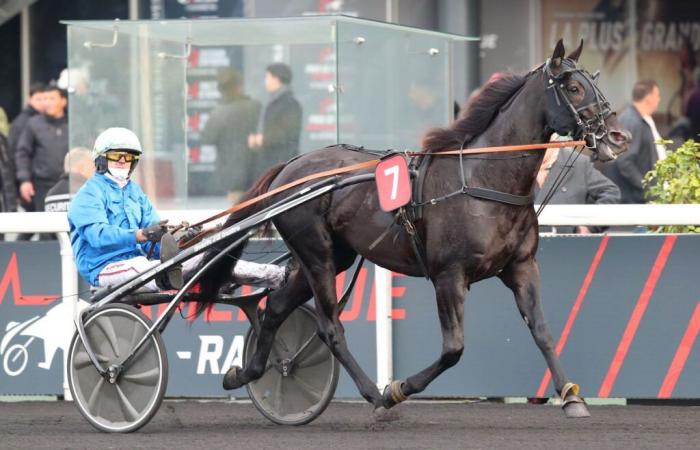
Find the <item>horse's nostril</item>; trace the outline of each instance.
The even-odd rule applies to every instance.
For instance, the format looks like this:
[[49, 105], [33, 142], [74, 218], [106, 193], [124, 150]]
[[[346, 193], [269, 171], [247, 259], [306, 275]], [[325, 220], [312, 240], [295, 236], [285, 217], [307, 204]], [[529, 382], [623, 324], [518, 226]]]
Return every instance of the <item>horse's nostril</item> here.
[[611, 142], [619, 145], [627, 143], [631, 141], [631, 135], [628, 131], [624, 130], [613, 130], [608, 133], [609, 138]]

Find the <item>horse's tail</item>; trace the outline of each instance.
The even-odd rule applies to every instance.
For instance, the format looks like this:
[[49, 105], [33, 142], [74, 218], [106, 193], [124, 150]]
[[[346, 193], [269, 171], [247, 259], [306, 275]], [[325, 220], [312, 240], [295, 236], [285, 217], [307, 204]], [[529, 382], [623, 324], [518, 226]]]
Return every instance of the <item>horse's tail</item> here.
[[[207, 270], [200, 280], [202, 299], [214, 299], [223, 283], [230, 279], [232, 269], [243, 251], [244, 245], [233, 249], [224, 257]], [[254, 184], [249, 190], [244, 193], [238, 203], [246, 201], [266, 193], [274, 180], [286, 165], [286, 163], [280, 163], [267, 170]], [[260, 201], [248, 207], [233, 213], [228, 217], [223, 225], [224, 228], [232, 225], [267, 207], [267, 201]], [[206, 252], [202, 260], [202, 265], [218, 254], [225, 247], [243, 236], [244, 232], [231, 235]], [[213, 307], [214, 303], [206, 301], [198, 303], [197, 315]], [[270, 226], [266, 224], [266, 229]]]

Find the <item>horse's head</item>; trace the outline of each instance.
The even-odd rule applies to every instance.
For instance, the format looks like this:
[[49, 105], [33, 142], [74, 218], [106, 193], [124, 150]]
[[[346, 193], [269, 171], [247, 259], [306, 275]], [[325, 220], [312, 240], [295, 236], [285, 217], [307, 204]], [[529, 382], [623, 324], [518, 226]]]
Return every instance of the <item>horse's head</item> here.
[[550, 59], [543, 66], [546, 89], [546, 118], [549, 127], [559, 135], [571, 135], [576, 139], [584, 139], [588, 148], [602, 161], [614, 160], [617, 155], [627, 150], [632, 135], [618, 124], [616, 117], [604, 95], [597, 86], [598, 72], [592, 74], [576, 66], [583, 47], [583, 40], [576, 50], [566, 57], [563, 42], [559, 40]]

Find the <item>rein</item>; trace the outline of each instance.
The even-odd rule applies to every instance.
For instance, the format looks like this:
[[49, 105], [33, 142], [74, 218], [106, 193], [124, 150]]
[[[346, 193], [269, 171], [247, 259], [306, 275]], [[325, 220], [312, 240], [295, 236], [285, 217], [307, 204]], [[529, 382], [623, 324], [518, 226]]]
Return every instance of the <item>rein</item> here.
[[[197, 227], [244, 209], [272, 196], [310, 181], [374, 167], [382, 160], [374, 159], [343, 167], [311, 174], [278, 187], [274, 189], [240, 203], [194, 224], [188, 227]], [[471, 154], [496, 153], [512, 152], [532, 150], [545, 150], [549, 148], [576, 147], [585, 145], [585, 141], [580, 140], [576, 141], [565, 141], [546, 143], [501, 146], [483, 147], [443, 151], [439, 152], [418, 152], [406, 151], [401, 153], [407, 156], [422, 156], [426, 155], [437, 156], [459, 156]], [[209, 230], [205, 230], [187, 242], [183, 242], [181, 248], [185, 248], [201, 238]]]

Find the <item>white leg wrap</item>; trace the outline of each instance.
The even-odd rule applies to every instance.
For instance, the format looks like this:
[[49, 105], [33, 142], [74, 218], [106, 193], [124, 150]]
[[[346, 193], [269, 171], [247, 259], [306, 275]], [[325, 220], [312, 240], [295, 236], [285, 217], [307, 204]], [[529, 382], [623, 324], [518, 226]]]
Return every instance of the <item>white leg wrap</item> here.
[[259, 285], [273, 289], [278, 289], [285, 283], [285, 268], [272, 264], [261, 264], [243, 260], [239, 260], [233, 270], [233, 277], [235, 282], [239, 284]]

